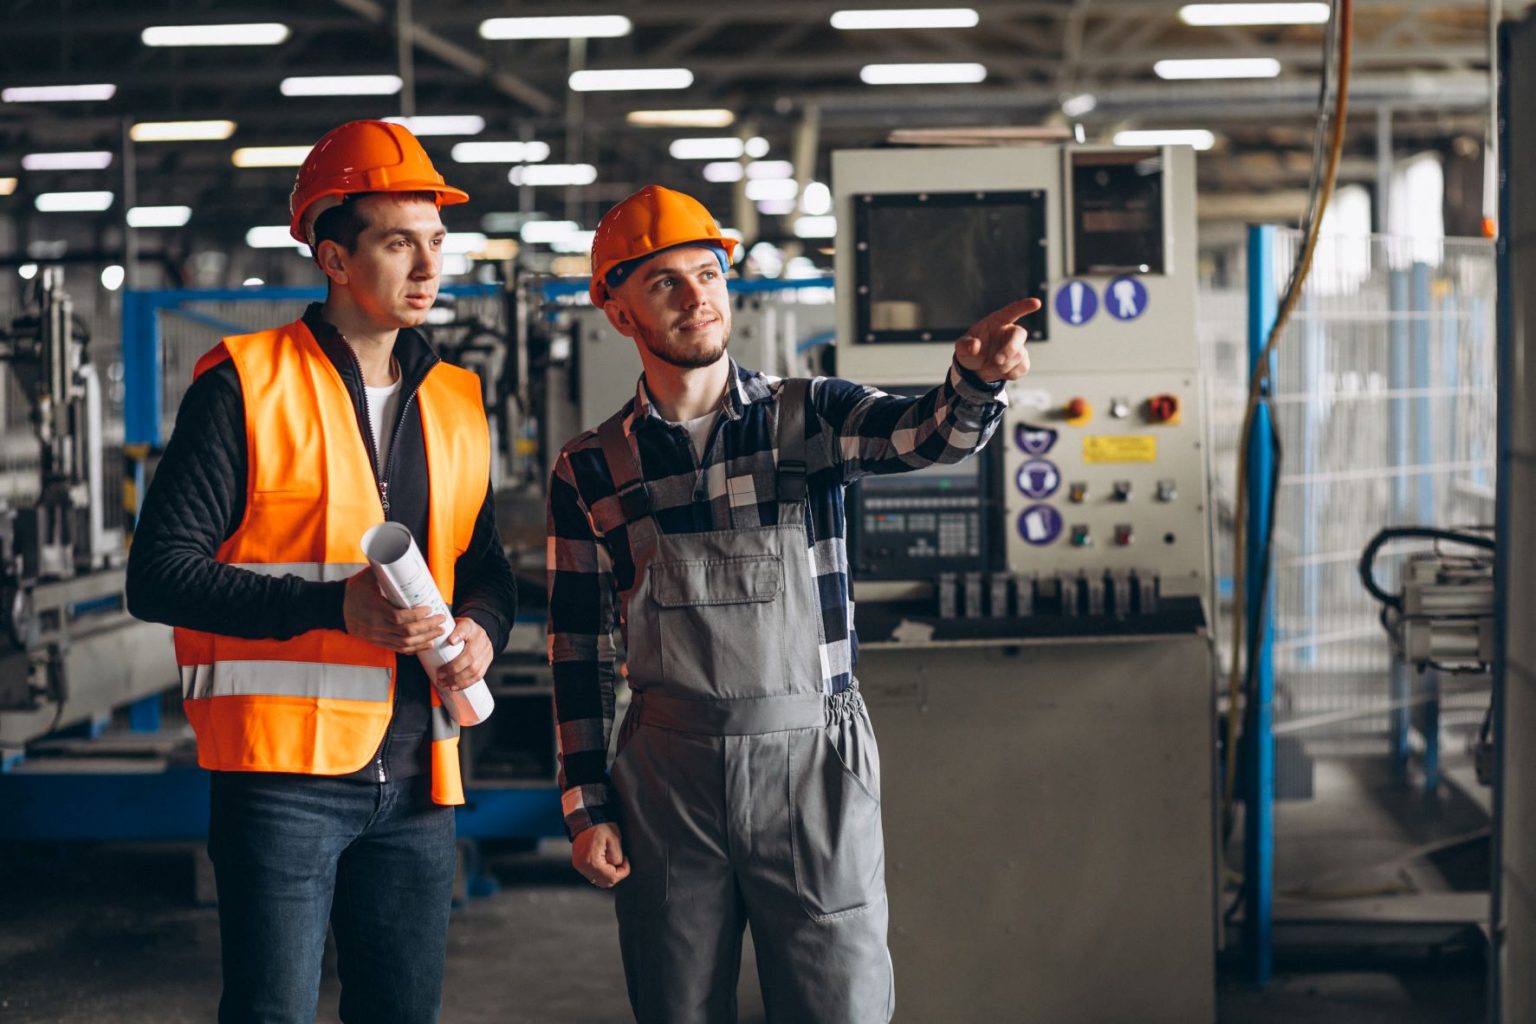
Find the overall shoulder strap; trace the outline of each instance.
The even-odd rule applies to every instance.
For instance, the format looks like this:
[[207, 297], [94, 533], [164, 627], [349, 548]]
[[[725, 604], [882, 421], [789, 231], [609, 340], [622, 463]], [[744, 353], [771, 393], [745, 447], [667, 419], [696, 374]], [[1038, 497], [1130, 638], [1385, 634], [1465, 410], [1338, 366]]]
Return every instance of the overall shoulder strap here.
[[782, 503], [800, 503], [806, 498], [806, 409], [810, 380], [803, 378], [787, 378], [782, 383], [779, 399], [778, 422], [778, 447], [777, 498]]
[[624, 411], [620, 410], [601, 424], [597, 430], [604, 458], [614, 482], [622, 513], [627, 523], [634, 523], [648, 518], [652, 511], [652, 504], [642, 476], [642, 472], [624, 429]]

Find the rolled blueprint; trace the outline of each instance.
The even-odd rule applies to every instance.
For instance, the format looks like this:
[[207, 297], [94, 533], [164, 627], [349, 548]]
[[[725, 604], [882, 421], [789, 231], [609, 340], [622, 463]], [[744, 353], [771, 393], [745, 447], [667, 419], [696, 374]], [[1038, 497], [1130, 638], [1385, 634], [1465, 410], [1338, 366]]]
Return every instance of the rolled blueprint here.
[[[398, 608], [426, 607], [446, 619], [441, 633], [432, 646], [417, 656], [436, 687], [437, 670], [461, 654], [464, 644], [444, 642], [454, 627], [454, 620], [408, 528], [397, 522], [385, 522], [369, 529], [363, 536], [362, 548], [387, 599]], [[454, 691], [438, 686], [439, 696], [454, 721], [464, 727], [486, 721], [494, 709], [494, 699], [482, 678], [463, 690]]]

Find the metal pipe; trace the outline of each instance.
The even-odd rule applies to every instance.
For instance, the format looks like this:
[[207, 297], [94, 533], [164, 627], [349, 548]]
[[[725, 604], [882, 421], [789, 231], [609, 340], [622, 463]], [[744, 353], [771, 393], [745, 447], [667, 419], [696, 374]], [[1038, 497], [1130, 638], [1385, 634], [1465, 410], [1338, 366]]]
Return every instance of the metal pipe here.
[[397, 0], [395, 24], [397, 45], [397, 59], [402, 86], [400, 97], [400, 114], [407, 118], [415, 116], [415, 82], [413, 56], [413, 43], [414, 27], [410, 0]]
[[[1243, 737], [1245, 767], [1244, 920], [1244, 951], [1249, 981], [1260, 986], [1268, 984], [1273, 968], [1274, 767], [1272, 634], [1270, 629], [1272, 581], [1265, 580], [1263, 548], [1256, 542], [1249, 546], [1245, 576], [1248, 637], [1254, 660], [1249, 669], [1254, 684], [1248, 696]], [[1250, 378], [1257, 369], [1279, 309], [1274, 259], [1277, 230], [1270, 225], [1250, 228], [1248, 248], [1249, 303], [1248, 330]], [[1271, 445], [1272, 427], [1266, 406], [1261, 404], [1255, 413], [1248, 456], [1249, 491], [1247, 536], [1257, 539], [1268, 536], [1273, 463]]]

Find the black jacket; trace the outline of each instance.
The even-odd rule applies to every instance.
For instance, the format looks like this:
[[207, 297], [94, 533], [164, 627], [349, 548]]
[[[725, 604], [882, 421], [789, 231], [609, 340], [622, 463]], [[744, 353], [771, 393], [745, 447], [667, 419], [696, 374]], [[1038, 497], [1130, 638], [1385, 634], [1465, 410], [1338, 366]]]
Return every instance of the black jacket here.
[[[226, 360], [193, 381], [178, 410], [176, 426], [148, 490], [133, 540], [127, 572], [128, 609], [138, 618], [201, 631], [247, 638], [287, 639], [312, 629], [345, 629], [343, 606], [345, 581], [313, 583], [294, 576], [268, 577], [215, 561], [217, 550], [242, 522], [246, 499], [247, 450], [243, 396], [235, 365]], [[407, 524], [424, 552], [429, 518], [427, 465], [419, 409], [412, 397], [438, 358], [421, 333], [402, 329], [394, 349], [404, 379], [400, 409], [385, 466], [374, 469], [387, 500], [386, 519]], [[515, 581], [495, 528], [493, 499], [489, 490], [478, 516], [469, 547], [456, 562], [454, 615], [471, 618], [484, 628], [496, 652], [504, 648], [516, 609]], [[428, 771], [430, 735], [429, 682], [415, 655], [398, 657], [395, 705], [389, 729], [371, 763], [354, 775], [368, 781], [402, 778]], [[369, 452], [374, 451], [362, 378], [353, 350], [312, 303], [303, 318], [348, 387]]]

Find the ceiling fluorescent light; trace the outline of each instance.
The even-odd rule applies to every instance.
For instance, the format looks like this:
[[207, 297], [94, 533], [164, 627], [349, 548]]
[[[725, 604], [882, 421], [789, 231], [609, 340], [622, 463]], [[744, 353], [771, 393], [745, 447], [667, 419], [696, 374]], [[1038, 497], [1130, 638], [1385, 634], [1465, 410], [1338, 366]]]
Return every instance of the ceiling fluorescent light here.
[[527, 166], [516, 166], [510, 170], [508, 179], [511, 184], [534, 186], [576, 186], [589, 185], [597, 181], [597, 170], [593, 164], [536, 164]]
[[312, 147], [305, 145], [296, 146], [241, 147], [235, 150], [232, 156], [234, 166], [244, 168], [255, 168], [301, 166]]
[[434, 115], [432, 116], [394, 117], [384, 118], [389, 122], [402, 125], [418, 137], [435, 136], [478, 135], [484, 130], [485, 122], [483, 117], [476, 115]]
[[580, 230], [579, 222], [566, 220], [545, 220], [541, 221], [530, 221], [522, 226], [520, 233], [521, 240], [530, 244], [548, 244], [556, 239], [565, 237]]
[[830, 213], [833, 205], [832, 197], [829, 186], [821, 182], [811, 181], [806, 186], [801, 195], [799, 205], [804, 214], [815, 216], [826, 215]]
[[1166, 80], [1268, 78], [1279, 76], [1281, 68], [1280, 62], [1273, 58], [1214, 58], [1204, 59], [1161, 60], [1154, 63], [1154, 71], [1157, 76]]
[[602, 38], [626, 36], [632, 32], [632, 24], [629, 18], [619, 15], [506, 17], [486, 19], [479, 26], [480, 37], [489, 40]]
[[743, 156], [745, 141], [734, 137], [716, 137], [714, 138], [691, 138], [674, 140], [669, 147], [669, 155], [674, 159], [732, 160]]
[[796, 219], [793, 226], [793, 231], [796, 236], [803, 239], [824, 238], [834, 238], [836, 234], [836, 217], [831, 215], [803, 216]]
[[674, 127], [717, 128], [726, 127], [735, 122], [735, 114], [730, 110], [722, 108], [701, 109], [649, 110], [639, 110], [628, 112], [625, 120], [630, 124], [643, 127]]
[[572, 73], [569, 78], [569, 87], [575, 91], [609, 91], [681, 89], [689, 87], [693, 82], [692, 72], [684, 68], [643, 68], [633, 69], [581, 70]]
[[23, 86], [0, 89], [0, 101], [11, 103], [38, 102], [103, 101], [113, 98], [117, 87], [112, 84], [84, 84], [79, 85], [45, 86]]
[[280, 90], [283, 95], [293, 97], [322, 96], [384, 95], [398, 94], [402, 87], [402, 79], [398, 76], [390, 74], [375, 75], [303, 76], [284, 78], [280, 84]]
[[783, 160], [756, 160], [746, 165], [746, 178], [751, 179], [782, 179], [795, 177], [792, 162]]
[[129, 208], [126, 215], [126, 221], [129, 226], [135, 228], [171, 228], [184, 226], [189, 220], [192, 212], [191, 207], [173, 205], [169, 206], [145, 206]]
[[909, 64], [870, 64], [861, 68], [860, 77], [865, 84], [876, 85], [948, 84], [975, 84], [984, 81], [987, 76], [987, 71], [984, 65], [977, 63], [913, 63]]
[[777, 203], [788, 202], [792, 205], [799, 193], [798, 183], [791, 178], [749, 180], [745, 187], [745, 194], [748, 199], [757, 202], [773, 202]]
[[21, 163], [24, 170], [34, 171], [99, 170], [103, 170], [111, 165], [113, 154], [109, 151], [83, 151], [82, 152], [38, 153], [23, 155]]
[[1090, 93], [1080, 93], [1066, 97], [1061, 102], [1061, 110], [1064, 116], [1071, 118], [1080, 118], [1093, 111], [1097, 105], [1097, 97]]
[[547, 143], [535, 141], [524, 142], [512, 141], [460, 142], [451, 148], [452, 159], [460, 163], [537, 163], [548, 159], [550, 148]]
[[0, 177], [0, 196], [8, 196], [14, 193], [18, 185], [19, 181], [16, 177]]
[[760, 214], [768, 216], [783, 216], [795, 212], [796, 206], [794, 199], [771, 198], [756, 200], [756, 206]]
[[707, 181], [717, 183], [733, 183], [741, 180], [744, 176], [745, 170], [744, 165], [736, 161], [719, 161], [705, 164], [703, 170], [703, 176]]
[[114, 201], [114, 193], [109, 191], [84, 191], [80, 192], [58, 192], [44, 193], [37, 195], [34, 201], [35, 208], [41, 212], [99, 212], [108, 209]]
[[205, 120], [207, 121], [143, 122], [134, 124], [130, 129], [130, 136], [133, 141], [142, 143], [184, 141], [219, 141], [229, 138], [237, 128], [236, 122], [229, 120]]
[[487, 241], [487, 237], [484, 233], [472, 232], [449, 232], [444, 238], [441, 250], [444, 254], [454, 254], [461, 255], [478, 251], [484, 247]]
[[842, 30], [965, 28], [977, 26], [979, 19], [977, 12], [969, 8], [915, 8], [903, 9], [843, 10], [834, 12], [829, 19], [832, 27]]
[[1208, 150], [1214, 145], [1215, 137], [1211, 131], [1200, 129], [1192, 130], [1129, 130], [1117, 132], [1112, 139], [1117, 146], [1148, 147], [1170, 145], [1186, 145], [1198, 150]]
[[588, 230], [584, 231], [579, 230], [553, 240], [550, 244], [551, 249], [560, 253], [590, 253], [595, 235], [595, 231]]
[[164, 26], [151, 26], [141, 31], [141, 40], [144, 45], [152, 47], [206, 46], [236, 45], [240, 46], [275, 45], [286, 41], [292, 33], [284, 23], [252, 23]]
[[1323, 24], [1329, 20], [1331, 7], [1325, 2], [1291, 2], [1287, 3], [1202, 3], [1184, 5], [1179, 12], [1180, 21], [1192, 26], [1221, 26]]
[[246, 234], [246, 244], [253, 248], [299, 248], [302, 252], [307, 250], [293, 239], [288, 225], [270, 225], [251, 228]]

